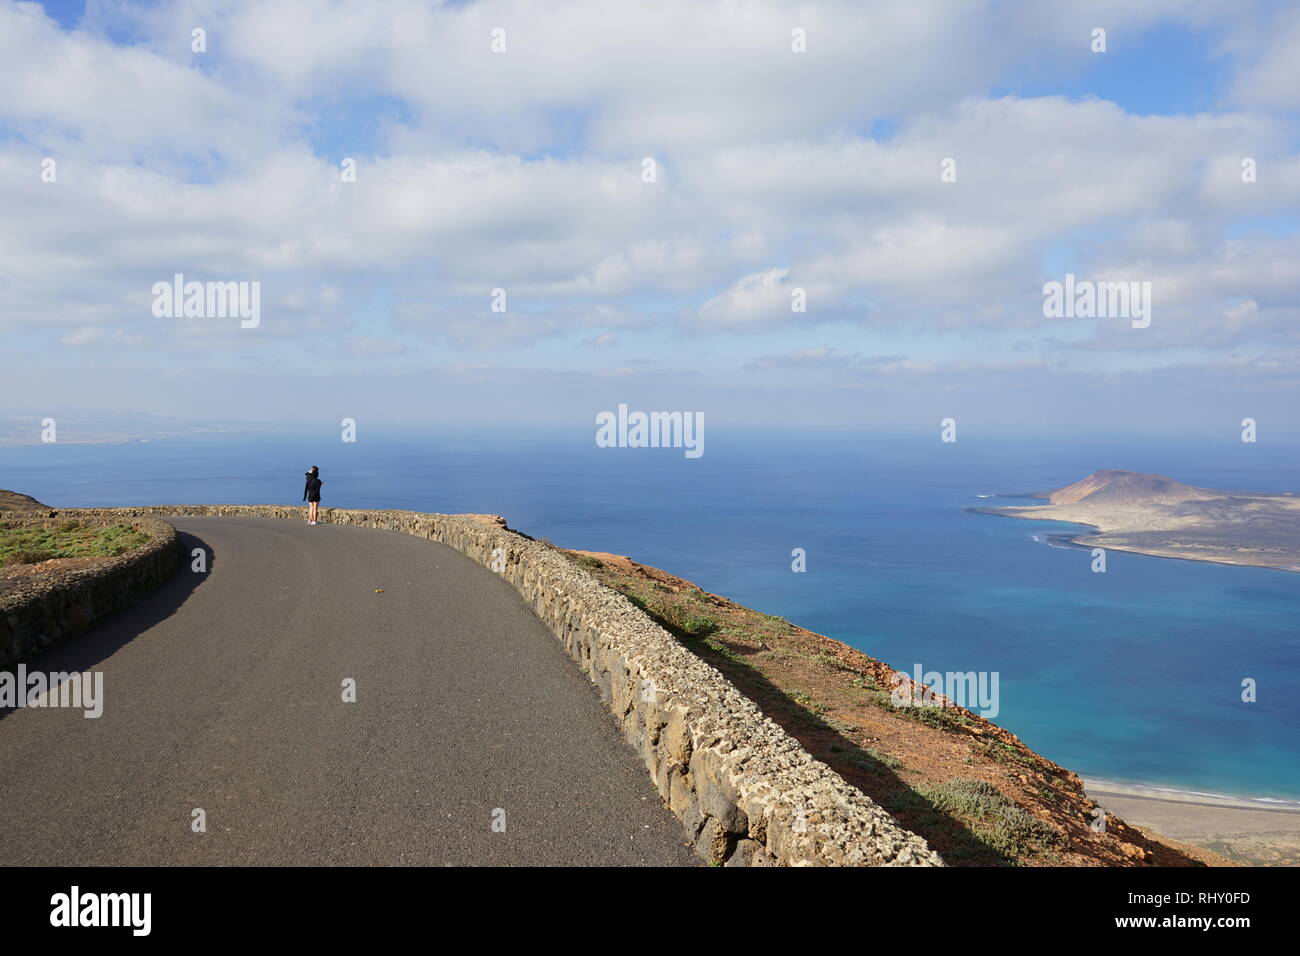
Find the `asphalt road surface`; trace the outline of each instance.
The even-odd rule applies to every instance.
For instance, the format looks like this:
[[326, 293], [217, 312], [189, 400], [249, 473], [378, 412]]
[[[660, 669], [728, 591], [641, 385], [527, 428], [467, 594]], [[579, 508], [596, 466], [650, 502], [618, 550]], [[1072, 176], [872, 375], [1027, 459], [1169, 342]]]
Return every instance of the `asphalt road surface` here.
[[[0, 865], [695, 865], [679, 823], [668, 813], [590, 683], [508, 583], [446, 546], [394, 532], [263, 519], [175, 518], [188, 552], [202, 546], [210, 555], [207, 573], [183, 570], [144, 601], [28, 663], [29, 671], [101, 671], [104, 684], [103, 716], [88, 720], [81, 710], [23, 708], [0, 713]], [[356, 702], [344, 702], [344, 680], [355, 680]], [[200, 808], [206, 817], [206, 833], [193, 829]]]

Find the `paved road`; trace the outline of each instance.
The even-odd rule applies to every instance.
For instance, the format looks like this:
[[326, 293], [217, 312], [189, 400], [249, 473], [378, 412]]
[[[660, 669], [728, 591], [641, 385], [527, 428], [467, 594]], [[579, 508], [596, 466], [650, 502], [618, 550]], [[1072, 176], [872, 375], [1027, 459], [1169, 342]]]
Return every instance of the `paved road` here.
[[[31, 671], [99, 670], [104, 674], [104, 715], [94, 720], [69, 709], [19, 709], [0, 716], [0, 864], [430, 864], [435, 865], [694, 864], [679, 824], [665, 809], [587, 679], [508, 584], [448, 547], [395, 532], [261, 519], [176, 518], [188, 550], [202, 546], [212, 554], [208, 574], [183, 571], [142, 603], [28, 664]], [[206, 810], [207, 833], [192, 833], [193, 809]], [[342, 702], [344, 678], [356, 680], [357, 702]], [[504, 809], [505, 832], [492, 832], [493, 813]]]

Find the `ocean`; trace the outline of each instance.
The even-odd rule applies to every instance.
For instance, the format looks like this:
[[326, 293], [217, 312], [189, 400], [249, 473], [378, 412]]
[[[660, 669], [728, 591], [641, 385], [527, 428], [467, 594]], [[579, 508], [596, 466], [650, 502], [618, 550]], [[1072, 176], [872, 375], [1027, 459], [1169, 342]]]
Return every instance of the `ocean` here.
[[[1070, 526], [970, 514], [964, 508], [995, 503], [979, 496], [1057, 488], [1102, 467], [1155, 472], [1198, 486], [1260, 491], [1300, 491], [1300, 447], [1284, 442], [1242, 444], [1231, 427], [1218, 437], [1057, 432], [986, 435], [967, 429], [950, 445], [931, 435], [710, 428], [703, 457], [688, 460], [681, 449], [597, 448], [594, 425], [562, 430], [362, 431], [356, 444], [341, 443], [336, 430], [214, 435], [131, 443], [0, 447], [0, 485], [60, 507], [185, 503], [298, 503], [307, 466], [320, 466], [325, 506], [500, 513], [511, 526], [564, 547], [616, 552], [687, 578], [708, 590], [838, 639], [904, 670], [996, 672], [999, 676], [999, 722], [1047, 757], [1087, 777], [1181, 790], [1290, 801], [1300, 797], [1300, 574], [1108, 552], [1106, 574], [1093, 573], [1088, 551], [1050, 546], [1047, 535]], [[1257, 681], [1258, 701], [1240, 701], [1245, 678]], [[793, 548], [807, 552], [807, 572], [791, 571]]]

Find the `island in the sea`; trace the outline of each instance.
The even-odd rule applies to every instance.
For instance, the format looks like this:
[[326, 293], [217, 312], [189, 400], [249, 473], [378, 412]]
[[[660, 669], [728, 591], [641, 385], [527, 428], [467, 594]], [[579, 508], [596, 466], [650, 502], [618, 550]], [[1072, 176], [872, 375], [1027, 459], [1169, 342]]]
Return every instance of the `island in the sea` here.
[[1057, 490], [1002, 496], [1046, 500], [1048, 504], [1019, 507], [975, 507], [971, 512], [1029, 519], [1069, 522], [1093, 527], [1096, 533], [1069, 536], [1074, 545], [1120, 550], [1155, 556], [1300, 571], [1300, 498], [1292, 494], [1270, 494], [1209, 489], [1190, 486], [1163, 476], [1119, 470], [1101, 470]]

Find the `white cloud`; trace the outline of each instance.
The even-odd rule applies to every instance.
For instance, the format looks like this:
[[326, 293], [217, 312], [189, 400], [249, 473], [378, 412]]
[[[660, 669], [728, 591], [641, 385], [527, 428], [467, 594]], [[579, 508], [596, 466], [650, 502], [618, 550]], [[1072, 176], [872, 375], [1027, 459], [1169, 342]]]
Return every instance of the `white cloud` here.
[[1235, 17], [1232, 28], [1223, 44], [1224, 49], [1239, 56], [1243, 64], [1234, 81], [1233, 94], [1236, 100], [1247, 105], [1286, 109], [1300, 108], [1300, 85], [1297, 81], [1296, 66], [1300, 59], [1300, 8], [1287, 4], [1268, 9], [1264, 17]]
[[705, 303], [698, 312], [698, 321], [705, 325], [718, 326], [751, 326], [785, 319], [791, 308], [793, 287], [785, 282], [790, 270], [786, 268], [773, 268], [743, 276], [724, 292]]
[[[0, 97], [0, 263], [0, 328], [86, 349], [178, 349], [196, 366], [227, 352], [273, 367], [266, 353], [296, 338], [319, 342], [333, 357], [397, 354], [405, 335], [466, 352], [526, 347], [545, 341], [676, 349], [667, 365], [714, 360], [695, 340], [726, 334], [737, 366], [918, 375], [925, 362], [862, 360], [851, 348], [770, 346], [765, 336], [862, 330], [960, 335], [1019, 328], [1022, 346], [1063, 353], [1253, 349], [1293, 343], [1300, 263], [1296, 242], [1233, 224], [1300, 216], [1300, 166], [1294, 117], [1269, 111], [1296, 106], [1286, 67], [1300, 40], [1296, 16], [1244, 15], [1233, 2], [1024, 5], [966, 2], [823, 3], [574, 0], [560, 5], [501, 0], [464, 4], [311, 2], [92, 4], [83, 30], [62, 30], [33, 5], [0, 2], [0, 85], [20, 95]], [[1224, 31], [1223, 54], [1235, 67], [1232, 109], [1180, 116], [1135, 116], [1112, 102], [1054, 96], [990, 96], [1022, 67], [1037, 76], [1088, 65], [1087, 29], [1103, 24], [1120, 47], [1163, 17]], [[1040, 312], [1043, 271], [1150, 279], [1157, 288], [1157, 320], [1143, 338], [1103, 326], [1065, 342]], [[195, 279], [261, 280], [267, 316], [257, 337], [201, 321], [160, 323], [148, 314], [149, 286], [180, 271]], [[351, 316], [380, 289], [395, 328], [354, 328]], [[359, 159], [358, 182], [341, 183], [337, 164], [344, 146]], [[513, 308], [505, 316], [487, 311], [493, 288], [507, 288]], [[210, 53], [189, 53], [189, 29], [208, 29]], [[509, 53], [489, 52], [493, 26], [507, 29]], [[56, 155], [58, 182], [40, 182], [40, 159]], [[790, 52], [792, 27], [808, 30], [808, 53]], [[107, 40], [109, 21], [139, 38], [128, 45]], [[1258, 182], [1241, 182], [1242, 157], [1257, 159]], [[807, 290], [808, 313], [790, 311], [794, 287]], [[641, 159], [657, 159], [657, 182], [641, 181]], [[942, 182], [940, 162], [956, 159], [957, 182]], [[893, 121], [889, 137], [867, 136], [875, 120]], [[392, 111], [395, 124], [371, 128], [372, 113]]]

